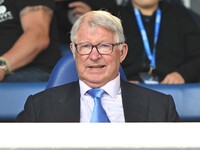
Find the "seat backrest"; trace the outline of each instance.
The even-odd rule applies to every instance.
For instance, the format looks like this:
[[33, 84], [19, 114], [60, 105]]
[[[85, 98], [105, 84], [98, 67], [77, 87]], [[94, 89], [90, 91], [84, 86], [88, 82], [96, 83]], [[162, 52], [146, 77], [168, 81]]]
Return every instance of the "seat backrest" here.
[[75, 62], [72, 54], [71, 51], [68, 51], [65, 55], [61, 57], [61, 58], [57, 63], [53, 69], [51, 73], [50, 77], [47, 83], [47, 89], [52, 87], [61, 85], [67, 83], [72, 82], [78, 80], [78, 76], [77, 74]]
[[[47, 89], [52, 87], [61, 85], [75, 81], [79, 80], [78, 79], [78, 75], [77, 74], [75, 62], [71, 51], [68, 51], [57, 63], [52, 71], [52, 72], [48, 81], [47, 85]], [[120, 65], [120, 73], [121, 77], [125, 80], [127, 80], [127, 79], [122, 67]]]

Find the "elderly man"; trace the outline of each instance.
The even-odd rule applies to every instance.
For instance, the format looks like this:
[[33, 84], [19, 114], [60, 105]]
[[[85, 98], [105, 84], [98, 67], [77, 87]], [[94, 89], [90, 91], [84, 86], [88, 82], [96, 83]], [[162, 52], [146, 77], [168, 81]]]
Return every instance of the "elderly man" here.
[[172, 97], [126, 82], [120, 79], [119, 68], [120, 64], [125, 58], [127, 54], [128, 48], [124, 38], [123, 29], [120, 20], [116, 17], [105, 11], [91, 11], [80, 17], [75, 23], [71, 31], [71, 48], [76, 64], [79, 80], [79, 81], [74, 82], [53, 88], [29, 97], [25, 105], [24, 111], [19, 114], [16, 121], [45, 122], [129, 122], [166, 121], [178, 121], [179, 119]]

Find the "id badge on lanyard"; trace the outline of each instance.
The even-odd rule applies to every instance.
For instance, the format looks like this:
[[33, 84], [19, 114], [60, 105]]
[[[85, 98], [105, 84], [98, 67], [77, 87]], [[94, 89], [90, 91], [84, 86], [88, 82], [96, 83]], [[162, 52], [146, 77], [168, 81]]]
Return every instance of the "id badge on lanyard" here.
[[159, 83], [158, 78], [157, 76], [153, 75], [152, 71], [156, 68], [156, 60], [155, 56], [156, 52], [156, 46], [159, 32], [161, 19], [161, 10], [158, 8], [156, 11], [156, 18], [155, 23], [154, 38], [153, 49], [151, 52], [150, 46], [147, 35], [146, 31], [143, 24], [141, 15], [138, 9], [136, 8], [134, 8], [134, 11], [138, 25], [139, 27], [143, 42], [146, 55], [150, 62], [150, 68], [149, 72], [144, 73], [140, 73], [139, 75], [143, 82], [147, 84], [157, 84]]

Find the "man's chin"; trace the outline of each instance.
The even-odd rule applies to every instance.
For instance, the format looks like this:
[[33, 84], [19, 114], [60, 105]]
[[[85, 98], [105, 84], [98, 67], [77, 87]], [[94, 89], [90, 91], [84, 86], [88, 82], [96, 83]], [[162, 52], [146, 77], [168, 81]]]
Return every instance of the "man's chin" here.
[[89, 86], [93, 88], [97, 88], [103, 86], [104, 85], [106, 80], [104, 79], [100, 79], [99, 76], [94, 77], [94, 76], [91, 78], [86, 78], [84, 81], [85, 83], [89, 85]]

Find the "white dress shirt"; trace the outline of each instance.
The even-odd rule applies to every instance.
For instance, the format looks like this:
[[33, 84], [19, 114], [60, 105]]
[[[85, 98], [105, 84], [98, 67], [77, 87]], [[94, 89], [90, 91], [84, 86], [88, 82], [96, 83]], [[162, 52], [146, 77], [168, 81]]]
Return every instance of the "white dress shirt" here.
[[[123, 107], [122, 102], [121, 90], [120, 85], [120, 75], [118, 75], [115, 79], [109, 82], [105, 85], [102, 87], [99, 88], [103, 89], [106, 93], [107, 94], [103, 94], [102, 99], [101, 98], [102, 105], [106, 112], [108, 117], [111, 122], [125, 122], [124, 115]], [[92, 97], [88, 94], [86, 92], [90, 89], [91, 89], [90, 87], [80, 80], [79, 81], [81, 94], [80, 101], [81, 106], [80, 117], [80, 122], [90, 122], [91, 116], [93, 109], [94, 105], [94, 101]]]

